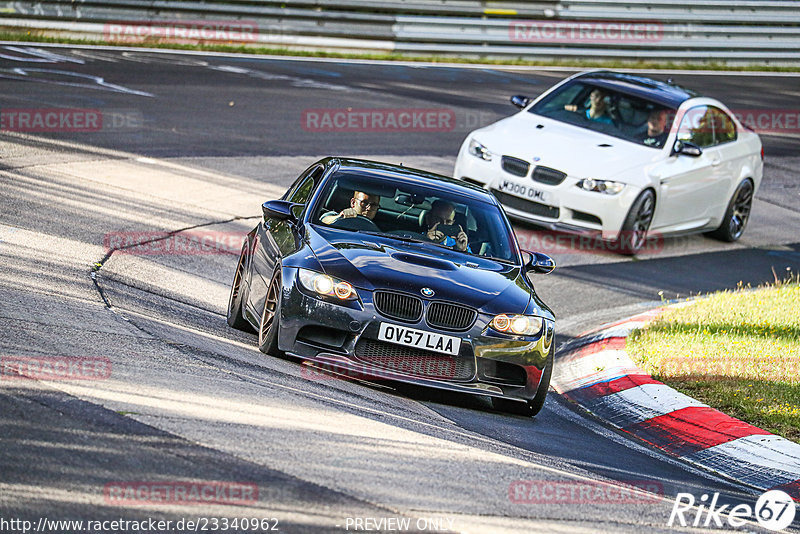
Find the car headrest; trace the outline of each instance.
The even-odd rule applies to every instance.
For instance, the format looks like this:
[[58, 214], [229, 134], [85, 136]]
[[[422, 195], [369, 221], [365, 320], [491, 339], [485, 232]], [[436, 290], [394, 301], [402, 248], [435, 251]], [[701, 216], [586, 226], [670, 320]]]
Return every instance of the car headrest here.
[[350, 201], [354, 195], [354, 190], [341, 187], [338, 184], [331, 193], [326, 204], [326, 210], [333, 211], [339, 212], [350, 207]]
[[[475, 230], [475, 224], [469, 224], [467, 214], [456, 211], [454, 218], [454, 224], [459, 225], [466, 231]], [[420, 227], [427, 229], [426, 220], [428, 213], [430, 213], [430, 210], [423, 210], [419, 216], [418, 222]]]

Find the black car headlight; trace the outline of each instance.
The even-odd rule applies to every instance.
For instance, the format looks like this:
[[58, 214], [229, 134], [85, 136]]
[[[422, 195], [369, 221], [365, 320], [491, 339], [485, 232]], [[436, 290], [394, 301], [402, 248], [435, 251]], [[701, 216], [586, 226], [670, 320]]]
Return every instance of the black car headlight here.
[[544, 321], [541, 317], [526, 315], [511, 315], [501, 314], [494, 317], [490, 323], [490, 327], [499, 332], [520, 335], [534, 335], [540, 332]]
[[333, 298], [344, 301], [350, 301], [357, 300], [358, 296], [355, 290], [351, 284], [345, 281], [325, 274], [312, 271], [305, 269], [298, 269], [298, 278], [302, 286], [307, 290], [316, 294]]

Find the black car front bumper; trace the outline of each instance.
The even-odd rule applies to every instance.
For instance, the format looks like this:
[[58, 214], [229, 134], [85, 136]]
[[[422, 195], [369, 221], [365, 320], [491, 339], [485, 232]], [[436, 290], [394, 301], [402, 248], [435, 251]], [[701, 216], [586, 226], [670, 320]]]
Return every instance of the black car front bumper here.
[[[498, 333], [487, 326], [493, 317], [479, 311], [473, 325], [466, 330], [455, 332], [433, 328], [425, 321], [426, 314], [417, 322], [401, 322], [382, 315], [373, 304], [373, 292], [357, 289], [359, 300], [350, 302], [333, 302], [330, 298], [317, 296], [300, 285], [296, 268], [283, 267], [283, 287], [278, 344], [280, 349], [290, 355], [315, 362], [318, 367], [327, 368], [341, 375], [370, 380], [394, 380], [454, 391], [531, 401], [535, 395], [554, 339], [554, 320], [544, 317], [542, 330], [534, 336], [517, 336]], [[382, 322], [459, 337], [461, 345], [458, 355], [454, 356], [378, 340], [378, 330]], [[432, 300], [425, 300], [425, 307], [429, 306]]]

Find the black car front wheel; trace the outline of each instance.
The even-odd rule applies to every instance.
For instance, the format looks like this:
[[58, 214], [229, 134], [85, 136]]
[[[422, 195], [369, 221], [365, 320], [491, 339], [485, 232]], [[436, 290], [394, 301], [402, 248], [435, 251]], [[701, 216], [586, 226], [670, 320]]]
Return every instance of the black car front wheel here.
[[243, 316], [242, 311], [244, 299], [244, 291], [245, 287], [244, 282], [245, 260], [247, 248], [246, 243], [243, 247], [239, 258], [231, 288], [227, 310], [227, 322], [230, 327], [245, 331], [251, 332], [253, 329]]
[[278, 348], [278, 336], [282, 290], [281, 269], [278, 264], [267, 291], [265, 302], [260, 321], [258, 346], [260, 351], [266, 354], [280, 356], [280, 352]]
[[728, 242], [732, 242], [738, 240], [744, 231], [750, 215], [754, 189], [754, 185], [750, 179], [746, 179], [739, 184], [730, 201], [720, 226], [714, 231], [708, 234], [717, 239]]
[[536, 394], [532, 400], [527, 402], [522, 402], [496, 397], [492, 397], [491, 401], [494, 409], [500, 411], [513, 414], [531, 417], [535, 416], [540, 412], [544, 405], [547, 394], [549, 390], [554, 362], [555, 342], [553, 344], [547, 358], [545, 368], [544, 368]]

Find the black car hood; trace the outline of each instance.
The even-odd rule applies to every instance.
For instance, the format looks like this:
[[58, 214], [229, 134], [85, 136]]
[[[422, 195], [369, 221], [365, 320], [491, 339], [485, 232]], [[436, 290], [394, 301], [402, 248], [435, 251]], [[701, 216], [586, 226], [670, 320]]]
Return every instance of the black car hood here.
[[527, 285], [520, 267], [453, 251], [429, 243], [407, 243], [392, 239], [353, 232], [307, 225], [306, 239], [326, 274], [346, 280], [358, 288], [369, 290], [384, 289], [404, 292], [421, 296], [420, 290], [425, 286], [436, 292], [432, 298], [459, 302], [476, 308], [485, 313], [524, 313], [530, 302], [532, 290]]

